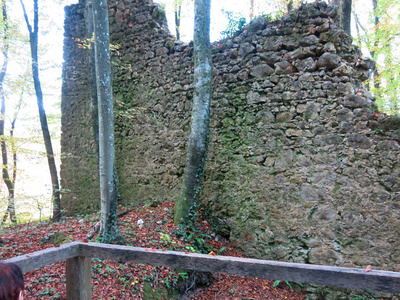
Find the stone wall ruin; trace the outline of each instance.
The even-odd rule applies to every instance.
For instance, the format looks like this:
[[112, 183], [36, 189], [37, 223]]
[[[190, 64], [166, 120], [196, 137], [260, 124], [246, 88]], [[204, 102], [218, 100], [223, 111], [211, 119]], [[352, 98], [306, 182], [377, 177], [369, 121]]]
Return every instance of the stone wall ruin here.
[[[210, 144], [202, 199], [204, 206], [208, 207], [220, 232], [229, 238], [232, 243], [251, 257], [318, 264], [364, 267], [400, 271], [400, 162], [400, 127], [397, 119], [378, 117], [372, 97], [361, 85], [368, 77], [368, 62], [360, 58], [360, 51], [352, 45], [352, 39], [336, 26], [336, 10], [323, 2], [303, 5], [279, 21], [270, 23], [263, 16], [254, 21], [238, 35], [213, 45], [213, 94]], [[191, 45], [173, 39], [168, 30], [162, 8], [150, 0], [109, 1], [111, 43], [120, 47], [113, 55], [114, 77], [116, 151], [122, 201], [138, 203], [151, 199], [171, 199], [179, 192], [185, 161], [185, 144], [188, 138], [193, 85], [193, 49]], [[62, 152], [61, 185], [69, 191], [62, 196], [63, 207], [71, 214], [98, 210], [100, 205], [97, 180], [96, 151], [91, 118], [90, 71], [88, 53], [76, 40], [86, 38], [85, 5], [83, 1], [66, 9], [65, 57], [62, 108]]]

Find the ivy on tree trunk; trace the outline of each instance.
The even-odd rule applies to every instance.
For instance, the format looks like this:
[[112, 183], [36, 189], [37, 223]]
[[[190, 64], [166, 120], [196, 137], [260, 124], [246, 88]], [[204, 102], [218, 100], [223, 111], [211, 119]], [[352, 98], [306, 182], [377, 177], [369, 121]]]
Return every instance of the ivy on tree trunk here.
[[195, 7], [194, 36], [194, 92], [191, 125], [191, 130], [188, 143], [186, 162], [182, 187], [174, 208], [174, 221], [177, 225], [181, 220], [186, 221], [186, 217], [193, 205], [198, 203], [204, 170], [209, 137], [209, 130], [210, 108], [212, 84], [212, 75], [210, 39], [210, 0], [195, 0]]

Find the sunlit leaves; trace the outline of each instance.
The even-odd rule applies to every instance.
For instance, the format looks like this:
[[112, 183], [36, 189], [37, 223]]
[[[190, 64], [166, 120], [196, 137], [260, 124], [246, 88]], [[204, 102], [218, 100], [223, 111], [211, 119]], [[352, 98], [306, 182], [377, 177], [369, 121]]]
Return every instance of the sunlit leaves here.
[[[367, 33], [360, 38], [360, 45], [367, 47], [373, 58], [377, 63], [377, 72], [376, 76], [370, 84], [371, 90], [376, 96], [376, 102], [382, 112], [393, 115], [400, 113], [400, 60], [398, 54], [400, 50], [400, 4], [395, 0], [379, 0], [375, 11], [371, 12], [368, 24], [363, 27]], [[375, 25], [375, 17], [379, 22]]]

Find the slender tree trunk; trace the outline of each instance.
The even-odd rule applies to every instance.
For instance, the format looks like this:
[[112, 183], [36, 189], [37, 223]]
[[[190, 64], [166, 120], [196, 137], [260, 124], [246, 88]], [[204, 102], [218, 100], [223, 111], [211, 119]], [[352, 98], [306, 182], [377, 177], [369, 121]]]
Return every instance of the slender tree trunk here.
[[[12, 168], [12, 177], [9, 176], [8, 170], [7, 149], [6, 144], [4, 138], [1, 145], [3, 166], [3, 178], [6, 184], [9, 194], [9, 202], [6, 213], [3, 217], [2, 224], [6, 222], [8, 214], [10, 215], [10, 219], [13, 223], [17, 222], [15, 211], [15, 185], [17, 173], [17, 153], [15, 145], [15, 141], [13, 141], [16, 120], [21, 106], [22, 102], [23, 91], [22, 91], [19, 103], [16, 108], [11, 126], [10, 135], [11, 139], [10, 140], [12, 152], [13, 161]], [[0, 124], [1, 135], [5, 134], [4, 133], [4, 120], [2, 125]], [[5, 103], [2, 100], [2, 107], [1, 112], [2, 116], [5, 116], [5, 112], [3, 109]]]
[[0, 120], [0, 135], [1, 141], [2, 163], [2, 176], [8, 190], [8, 200], [7, 209], [2, 221], [2, 223], [6, 222], [8, 216], [9, 214], [11, 222], [16, 222], [15, 208], [14, 197], [14, 181], [10, 178], [8, 170], [8, 156], [5, 135], [4, 136], [5, 114], [5, 94], [3, 85], [5, 77], [7, 73], [8, 62], [9, 42], [9, 34], [8, 25], [7, 10], [5, 1], [2, 1], [2, 20], [4, 31], [3, 41], [4, 47], [2, 50], [3, 58], [4, 58], [0, 73], [0, 95], [1, 99]]
[[99, 164], [99, 135], [98, 112], [98, 101], [97, 96], [96, 77], [95, 58], [95, 54], [94, 43], [92, 43], [92, 38], [94, 37], [93, 8], [92, 1], [88, 0], [86, 3], [86, 12], [88, 17], [85, 18], [86, 22], [86, 39], [90, 40], [89, 54], [90, 78], [91, 103], [92, 115], [92, 125], [96, 147], [97, 159], [98, 166]]
[[379, 23], [380, 22], [379, 17], [377, 11], [378, 5], [377, 0], [372, 0], [373, 7], [374, 19], [374, 24], [376, 27]]
[[179, 2], [175, 4], [175, 20], [176, 34], [177, 40], [180, 40], [180, 34], [181, 14], [181, 1], [177, 1]]
[[[374, 84], [374, 88], [376, 89], [379, 89], [380, 85], [379, 80], [379, 72], [375, 65], [370, 72], [369, 77], [370, 75], [370, 80], [372, 79]], [[367, 32], [365, 28], [364, 28], [359, 20], [358, 16], [354, 11], [353, 16], [356, 25], [357, 35], [358, 37], [361, 36], [359, 29], [363, 29], [362, 30], [366, 36], [367, 34]], [[372, 59], [376, 59], [374, 51], [368, 50]], [[367, 87], [368, 89], [370, 88], [370, 84], [368, 81], [367, 83]]]
[[362, 26], [360, 26], [357, 14], [354, 12], [352, 12], [353, 18], [355, 20], [356, 32], [357, 36], [355, 37], [360, 38], [361, 34], [360, 33], [360, 27]]
[[8, 193], [8, 204], [6, 212], [3, 218], [2, 223], [4, 223], [7, 219], [8, 214], [10, 215], [10, 219], [12, 222], [16, 222], [15, 210], [14, 195], [14, 182], [13, 178], [10, 178], [8, 170], [8, 155], [5, 134], [4, 136], [5, 104], [5, 98], [3, 94], [1, 99], [0, 122], [0, 131], [1, 141], [2, 163], [2, 174], [3, 180], [7, 187]]
[[95, 58], [96, 74], [99, 126], [99, 166], [100, 184], [101, 206], [101, 220], [102, 242], [109, 243], [115, 241], [119, 242], [121, 238], [118, 227], [117, 206], [117, 200], [114, 171], [115, 170], [114, 163], [115, 158], [114, 147], [114, 140], [112, 82], [110, 55], [110, 48], [108, 12], [108, 6], [106, 0], [93, 1], [93, 19], [95, 39]]
[[250, 0], [250, 21], [254, 19], [254, 0]]
[[340, 27], [349, 35], [351, 35], [351, 24], [352, 4], [352, 0], [333, 0], [332, 2], [335, 6], [339, 7], [339, 17]]
[[38, 51], [38, 0], [34, 0], [34, 26], [33, 31], [31, 26], [22, 0], [20, 0], [24, 13], [24, 17], [28, 28], [30, 39], [33, 78], [37, 101], [40, 122], [46, 150], [47, 159], [51, 177], [52, 187], [53, 214], [52, 219], [54, 221], [59, 221], [61, 216], [60, 191], [57, 171], [50, 134], [48, 126], [46, 113], [44, 107], [43, 100], [43, 96], [39, 74]]
[[182, 219], [187, 222], [186, 217], [193, 205], [199, 201], [200, 190], [205, 166], [206, 153], [208, 144], [211, 94], [212, 86], [211, 84], [212, 74], [210, 40], [209, 36], [210, 28], [210, 0], [195, 0], [194, 47], [194, 93], [191, 124], [191, 132], [189, 137], [185, 169], [182, 187], [174, 208], [174, 221], [177, 225]]
[[[378, 13], [378, 5], [377, 0], [372, 0], [373, 8], [374, 19], [375, 33], [375, 40], [374, 47], [376, 48], [378, 45], [377, 36], [376, 38], [378, 28], [380, 21]], [[379, 89], [380, 87], [379, 74], [377, 69], [376, 67], [373, 71], [373, 77], [374, 87], [375, 89]], [[372, 59], [377, 59], [375, 56], [375, 51], [372, 51], [370, 52]]]
[[293, 10], [293, 0], [289, 0], [287, 5], [287, 9], [288, 13]]
[[349, 35], [351, 35], [351, 18], [352, 4], [352, 0], [342, 0], [342, 9], [341, 7], [342, 14], [342, 18], [343, 30]]

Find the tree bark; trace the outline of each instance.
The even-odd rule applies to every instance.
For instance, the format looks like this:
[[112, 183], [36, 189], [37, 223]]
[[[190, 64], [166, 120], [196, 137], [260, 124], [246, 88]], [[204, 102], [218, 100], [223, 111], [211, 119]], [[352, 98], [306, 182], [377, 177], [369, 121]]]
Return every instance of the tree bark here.
[[[2, 154], [3, 164], [3, 178], [6, 184], [9, 194], [9, 203], [5, 214], [3, 217], [2, 224], [6, 222], [8, 214], [10, 216], [10, 220], [14, 223], [17, 222], [15, 211], [15, 185], [17, 174], [17, 153], [14, 140], [13, 140], [16, 120], [22, 103], [23, 90], [22, 89], [20, 100], [15, 112], [11, 126], [10, 134], [11, 140], [11, 150], [13, 159], [12, 170], [12, 177], [9, 176], [8, 167], [8, 162], [7, 155], [8, 157], [6, 142], [2, 143], [1, 148], [3, 155]], [[3, 120], [3, 124], [0, 125], [2, 134], [1, 132], [0, 136], [4, 134], [4, 118]], [[2, 102], [2, 115], [6, 116], [5, 115], [5, 111], [3, 111], [3, 107], [5, 103]]]
[[339, 8], [339, 19], [340, 27], [349, 35], [351, 35], [351, 20], [352, 0], [333, 0], [332, 3]]
[[352, 4], [352, 0], [342, 0], [341, 7], [342, 21], [343, 29], [347, 34], [351, 36], [351, 16]]
[[46, 153], [50, 174], [51, 175], [52, 189], [53, 214], [52, 219], [54, 221], [59, 221], [61, 216], [60, 191], [58, 176], [57, 171], [50, 134], [48, 126], [46, 113], [44, 107], [43, 100], [43, 96], [39, 74], [38, 51], [38, 0], [34, 0], [34, 28], [31, 27], [24, 5], [23, 0], [20, 0], [23, 9], [25, 21], [29, 31], [31, 52], [32, 66], [32, 72], [39, 114], [40, 123], [45, 145]]
[[248, 22], [251, 22], [254, 18], [254, 0], [250, 0], [250, 21]]
[[293, 9], [293, 0], [289, 0], [287, 6], [287, 11], [288, 13], [292, 11]]
[[181, 1], [178, 2], [180, 3], [176, 3], [175, 6], [175, 20], [176, 34], [177, 40], [180, 40], [180, 32], [181, 14]]
[[192, 206], [198, 202], [205, 165], [206, 153], [208, 144], [211, 94], [212, 86], [211, 84], [212, 74], [210, 40], [210, 0], [195, 0], [194, 47], [194, 92], [191, 125], [191, 132], [189, 137], [185, 169], [182, 187], [174, 208], [174, 221], [176, 224], [182, 221], [187, 221], [187, 216]]
[[378, 5], [377, 0], [372, 0], [373, 7], [374, 19], [374, 24], [376, 27], [379, 23], [380, 22], [379, 17], [377, 11]]
[[14, 197], [14, 180], [9, 176], [8, 167], [8, 158], [7, 147], [5, 138], [4, 134], [5, 116], [5, 94], [3, 85], [5, 77], [7, 73], [8, 62], [9, 42], [9, 34], [8, 25], [7, 10], [5, 0], [2, 3], [2, 21], [4, 30], [3, 41], [4, 48], [2, 49], [2, 53], [4, 58], [0, 73], [0, 94], [1, 98], [0, 121], [0, 135], [1, 141], [2, 163], [2, 174], [3, 180], [7, 186], [8, 194], [8, 200], [7, 209], [2, 221], [4, 224], [9, 214], [11, 222], [15, 223], [16, 221]]
[[91, 101], [92, 125], [95, 142], [96, 147], [97, 161], [98, 166], [99, 164], [99, 135], [98, 112], [98, 103], [97, 94], [96, 79], [95, 56], [95, 52], [94, 45], [92, 42], [94, 35], [93, 5], [91, 0], [86, 1], [86, 12], [88, 17], [85, 18], [86, 24], [86, 39], [90, 41], [89, 44], [90, 46], [88, 50], [89, 52], [90, 79], [90, 89]]
[[108, 18], [108, 6], [106, 0], [92, 1], [93, 9], [93, 19], [95, 39], [95, 60], [98, 109], [99, 139], [99, 168], [100, 184], [101, 206], [101, 222], [102, 242], [106, 243], [110, 243], [114, 241], [118, 242], [121, 238], [118, 227], [117, 206], [117, 199], [114, 172], [114, 162], [115, 158], [114, 145], [113, 105], [112, 88], [112, 81], [110, 55], [109, 23]]
[[[377, 33], [378, 26], [380, 22], [380, 21], [378, 13], [378, 5], [377, 0], [372, 0], [373, 8], [374, 19], [375, 33], [375, 42], [374, 44], [375, 48], [377, 47], [378, 43], [376, 35]], [[379, 89], [380, 88], [379, 73], [377, 69], [378, 68], [374, 68], [373, 73], [372, 71], [374, 86], [375, 89]], [[375, 51], [372, 51], [370, 52], [372, 60], [373, 59], [377, 59], [375, 56]]]

